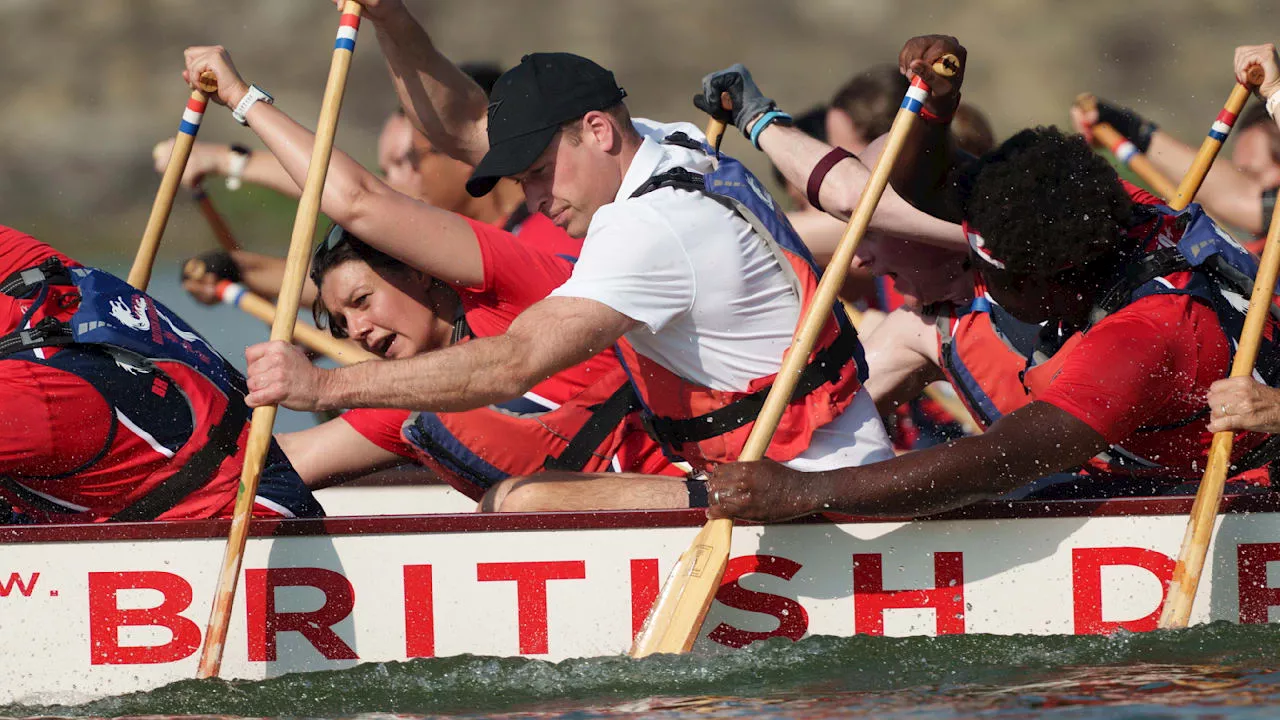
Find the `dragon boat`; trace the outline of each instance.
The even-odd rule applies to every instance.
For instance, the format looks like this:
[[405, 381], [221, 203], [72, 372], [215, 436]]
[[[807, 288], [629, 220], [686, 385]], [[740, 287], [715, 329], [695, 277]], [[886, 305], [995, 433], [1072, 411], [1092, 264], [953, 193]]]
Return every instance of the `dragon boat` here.
[[[373, 515], [254, 522], [221, 671], [224, 678], [261, 679], [295, 672], [340, 669], [360, 663], [463, 654], [559, 659], [624, 654], [661, 587], [665, 574], [705, 520], [702, 510], [646, 512]], [[694, 652], [717, 646], [739, 648], [767, 638], [815, 635], [1086, 634], [1153, 630], [1191, 507], [1189, 496], [1106, 500], [989, 502], [927, 519], [892, 521], [829, 516], [770, 526], [738, 525], [728, 569]], [[0, 658], [0, 703], [68, 703], [152, 688], [194, 675], [228, 528], [224, 520], [10, 527], [0, 529], [5, 565], [0, 568], [0, 631], [13, 651]], [[1280, 494], [1228, 496], [1224, 504], [1191, 622], [1267, 623], [1280, 605]], [[396, 508], [442, 507], [450, 501], [440, 488], [380, 489]], [[350, 505], [339, 494], [321, 491], [333, 511]]]

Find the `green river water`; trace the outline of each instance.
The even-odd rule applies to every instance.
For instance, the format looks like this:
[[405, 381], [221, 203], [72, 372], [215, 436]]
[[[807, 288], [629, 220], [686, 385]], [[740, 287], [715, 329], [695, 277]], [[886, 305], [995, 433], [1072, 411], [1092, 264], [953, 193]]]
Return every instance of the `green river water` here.
[[1137, 718], [1280, 718], [1280, 626], [1238, 626], [1221, 623], [1183, 631], [1101, 637], [959, 636], [932, 638], [812, 637], [799, 642], [773, 640], [744, 649], [634, 660], [615, 657], [549, 662], [527, 659], [468, 656], [363, 665], [342, 671], [290, 675], [259, 682], [183, 681], [149, 692], [104, 699], [78, 706], [0, 707], [0, 715], [12, 717], [220, 716], [225, 717], [480, 717], [577, 719], [651, 717], [805, 718], [856, 717], [933, 719], [970, 717]]

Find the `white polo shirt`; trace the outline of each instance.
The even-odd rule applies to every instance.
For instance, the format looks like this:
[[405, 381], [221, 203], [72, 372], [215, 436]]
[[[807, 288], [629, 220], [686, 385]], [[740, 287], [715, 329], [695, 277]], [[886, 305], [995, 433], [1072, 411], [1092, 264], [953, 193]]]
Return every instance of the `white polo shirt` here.
[[[800, 301], [773, 253], [745, 220], [724, 205], [698, 192], [663, 187], [633, 199], [631, 195], [653, 176], [678, 166], [700, 174], [713, 171], [713, 161], [701, 152], [660, 142], [677, 131], [701, 141], [704, 134], [688, 122], [663, 125], [636, 119], [635, 127], [645, 138], [627, 170], [614, 202], [600, 208], [592, 218], [573, 276], [551, 295], [593, 299], [643, 324], [625, 335], [636, 351], [691, 382], [716, 390], [745, 391], [752, 380], [777, 373], [799, 319]], [[870, 398], [863, 390], [844, 414], [817, 432], [809, 449], [787, 464], [797, 469], [814, 470], [864, 464], [893, 457], [891, 446]]]

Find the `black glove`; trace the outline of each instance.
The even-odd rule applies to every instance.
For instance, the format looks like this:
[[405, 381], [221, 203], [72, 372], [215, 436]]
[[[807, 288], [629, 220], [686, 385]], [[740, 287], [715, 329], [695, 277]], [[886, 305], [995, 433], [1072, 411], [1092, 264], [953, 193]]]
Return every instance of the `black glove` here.
[[[770, 98], [764, 96], [752, 79], [746, 67], [739, 63], [724, 70], [707, 74], [702, 81], [702, 92], [693, 99], [694, 105], [701, 111], [722, 122], [733, 124], [749, 137], [748, 129], [753, 121], [765, 113], [777, 108], [776, 103]], [[729, 93], [732, 110], [724, 110], [721, 103], [721, 93]]]
[[196, 256], [182, 263], [180, 281], [187, 281], [189, 274], [186, 267], [193, 261], [197, 261], [203, 264], [207, 273], [211, 274], [220, 279], [225, 279], [238, 284], [241, 280], [241, 275], [238, 267], [229, 253], [222, 250], [211, 250]]
[[1149, 149], [1152, 137], [1158, 126], [1130, 109], [1125, 107], [1116, 105], [1101, 99], [1097, 99], [1098, 121], [1110, 124], [1123, 136], [1135, 145], [1139, 151], [1146, 153]]

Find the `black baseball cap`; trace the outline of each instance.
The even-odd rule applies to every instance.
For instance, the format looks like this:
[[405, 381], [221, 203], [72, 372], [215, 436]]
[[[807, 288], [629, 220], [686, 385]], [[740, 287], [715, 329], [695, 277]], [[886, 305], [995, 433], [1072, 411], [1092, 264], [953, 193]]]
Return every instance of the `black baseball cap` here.
[[479, 197], [489, 193], [499, 180], [527, 170], [547, 148], [562, 124], [590, 112], [611, 107], [626, 98], [626, 92], [618, 86], [612, 73], [590, 60], [570, 53], [534, 53], [523, 57], [520, 64], [503, 74], [494, 86], [488, 107], [488, 128], [489, 150], [476, 167], [465, 188], [472, 196]]

